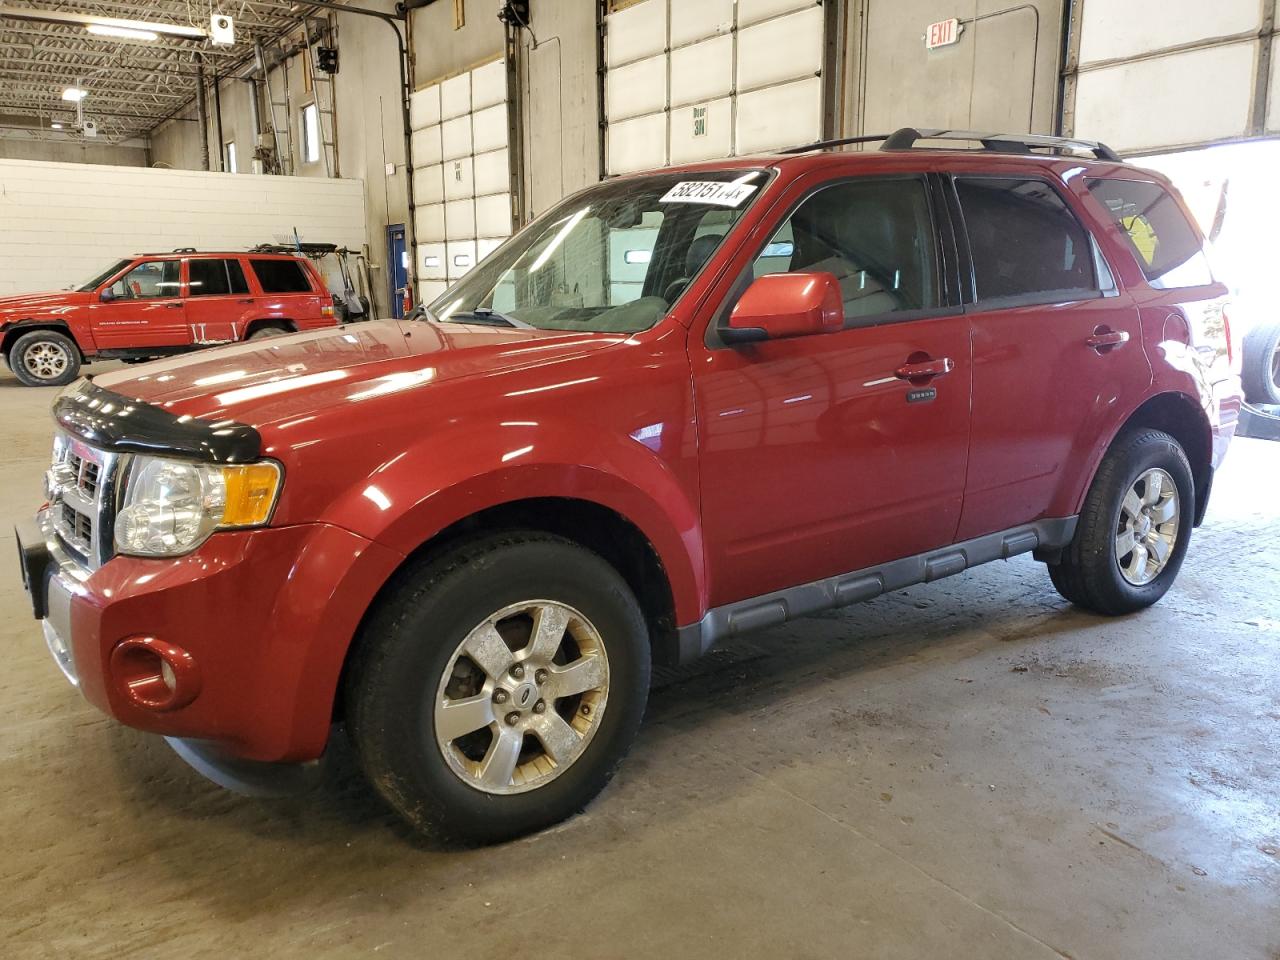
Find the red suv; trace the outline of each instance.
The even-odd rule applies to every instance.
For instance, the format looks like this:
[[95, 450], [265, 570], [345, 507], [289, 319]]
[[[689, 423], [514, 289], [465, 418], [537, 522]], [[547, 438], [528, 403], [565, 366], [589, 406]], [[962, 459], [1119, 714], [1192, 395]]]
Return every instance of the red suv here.
[[539, 828], [582, 808], [609, 780], [639, 729], [653, 665], [686, 662], [720, 639], [1031, 552], [1067, 600], [1103, 615], [1129, 614], [1159, 600], [1175, 579], [1236, 422], [1240, 399], [1220, 284], [1211, 276], [1201, 237], [1168, 182], [1090, 143], [972, 134], [986, 149], [922, 149], [917, 131], [901, 131], [872, 153], [829, 149], [708, 163], [608, 180], [567, 198], [496, 251], [415, 320], [376, 322], [277, 342], [270, 351], [243, 345], [79, 383], [59, 396], [47, 504], [19, 538], [28, 585], [52, 655], [90, 701], [125, 724], [165, 735], [183, 756], [222, 783], [256, 791], [308, 782], [340, 722], [373, 786], [416, 828], [488, 841]]
[[0, 298], [0, 350], [17, 379], [29, 386], [65, 385], [74, 380], [83, 361], [112, 358], [140, 360], [259, 337], [335, 325], [333, 300], [316, 268], [302, 256], [266, 252], [214, 253], [182, 249], [169, 254], [144, 254], [120, 260], [83, 284], [66, 291]]

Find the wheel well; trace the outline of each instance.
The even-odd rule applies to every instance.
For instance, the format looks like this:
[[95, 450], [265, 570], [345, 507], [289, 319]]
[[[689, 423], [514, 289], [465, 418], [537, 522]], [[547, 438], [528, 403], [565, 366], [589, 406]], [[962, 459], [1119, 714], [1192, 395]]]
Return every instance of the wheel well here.
[[[3, 338], [0, 342], [0, 352], [7, 359], [14, 342], [22, 336], [28, 333], [39, 330], [50, 330], [58, 332], [70, 338], [79, 350], [79, 345], [71, 331], [65, 324], [54, 322], [35, 322], [26, 324], [20, 323], [4, 331]], [[81, 352], [83, 359], [83, 350]]]
[[297, 328], [293, 321], [282, 318], [273, 318], [269, 319], [264, 319], [254, 320], [249, 323], [244, 332], [244, 339], [246, 339], [258, 330], [265, 328], [278, 328], [283, 329], [289, 332], [297, 332]]
[[1150, 398], [1133, 413], [1125, 425], [1124, 431], [1142, 427], [1158, 429], [1172, 436], [1184, 450], [1191, 466], [1197, 501], [1197, 519], [1203, 516], [1212, 470], [1212, 430], [1204, 413], [1194, 401], [1182, 394], [1166, 393]]
[[[622, 576], [635, 595], [648, 624], [653, 658], [658, 665], [674, 665], [678, 651], [674, 600], [668, 579], [656, 550], [641, 531], [617, 512], [592, 502], [566, 498], [533, 498], [495, 506], [467, 517], [440, 531], [410, 554], [388, 580], [369, 608], [377, 604], [384, 592], [395, 585], [404, 569], [437, 555], [462, 541], [502, 530], [534, 530], [563, 537], [599, 554]], [[335, 701], [335, 718], [342, 717], [345, 682], [340, 680]], [[354, 642], [345, 659], [348, 665], [355, 647]]]

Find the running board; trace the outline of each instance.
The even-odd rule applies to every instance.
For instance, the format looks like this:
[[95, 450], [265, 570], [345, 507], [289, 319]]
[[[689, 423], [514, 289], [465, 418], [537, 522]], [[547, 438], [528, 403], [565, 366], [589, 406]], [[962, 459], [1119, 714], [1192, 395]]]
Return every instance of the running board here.
[[843, 574], [710, 609], [700, 622], [678, 629], [677, 656], [679, 664], [698, 658], [720, 640], [780, 624], [821, 611], [872, 599], [885, 593], [947, 577], [984, 563], [1036, 551], [1060, 550], [1072, 541], [1078, 517], [1046, 519], [877, 566]]

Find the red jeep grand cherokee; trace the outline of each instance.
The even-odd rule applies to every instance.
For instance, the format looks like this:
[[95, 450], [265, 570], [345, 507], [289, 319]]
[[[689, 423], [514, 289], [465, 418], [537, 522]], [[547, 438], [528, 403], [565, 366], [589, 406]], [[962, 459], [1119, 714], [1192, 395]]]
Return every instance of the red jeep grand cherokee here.
[[709, 163], [609, 180], [566, 199], [481, 263], [419, 317], [237, 346], [78, 383], [55, 401], [57, 432], [46, 506], [19, 538], [36, 612], [56, 661], [89, 701], [126, 724], [167, 736], [182, 755], [222, 783], [259, 791], [313, 775], [336, 721], [342, 721], [371, 783], [412, 825], [439, 833], [489, 841], [540, 828], [580, 809], [605, 785], [639, 730], [653, 664], [695, 658], [719, 639], [1032, 551], [1066, 599], [1101, 614], [1126, 614], [1158, 601], [1177, 575], [1235, 424], [1240, 400], [1223, 307], [1225, 288], [1212, 278], [1197, 231], [1165, 179], [1120, 162], [1102, 145], [968, 133], [987, 149], [918, 149], [916, 131], [901, 131], [874, 153], [827, 150]]
[[335, 326], [332, 297], [314, 266], [303, 257], [256, 251], [248, 253], [213, 253], [181, 250], [168, 254], [144, 254], [117, 261], [84, 284], [65, 291], [0, 298], [0, 351], [17, 379], [29, 386], [65, 385], [74, 380], [83, 361], [97, 359], [139, 360], [287, 332]]

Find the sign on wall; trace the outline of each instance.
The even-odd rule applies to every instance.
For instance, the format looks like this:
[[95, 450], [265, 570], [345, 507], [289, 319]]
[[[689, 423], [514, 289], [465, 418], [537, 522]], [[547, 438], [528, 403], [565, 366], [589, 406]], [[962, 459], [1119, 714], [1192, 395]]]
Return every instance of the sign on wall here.
[[926, 29], [925, 38], [925, 44], [927, 49], [931, 50], [957, 43], [963, 28], [958, 19], [952, 18], [930, 24]]

